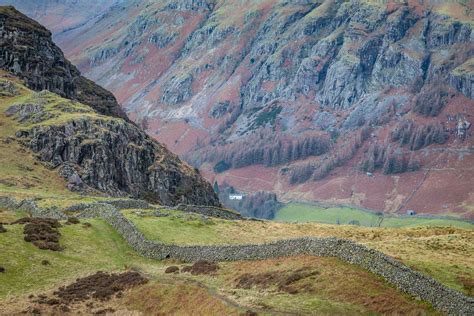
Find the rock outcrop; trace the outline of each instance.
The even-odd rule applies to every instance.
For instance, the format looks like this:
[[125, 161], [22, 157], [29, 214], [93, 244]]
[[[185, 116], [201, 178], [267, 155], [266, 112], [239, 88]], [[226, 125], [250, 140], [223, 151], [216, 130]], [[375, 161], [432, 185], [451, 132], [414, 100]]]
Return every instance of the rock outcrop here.
[[90, 106], [102, 114], [128, 119], [116, 100], [113, 94], [81, 75], [77, 68], [70, 63], [59, 48], [53, 43], [50, 32], [40, 24], [17, 11], [14, 7], [0, 7], [0, 69], [8, 71], [23, 79], [28, 87], [36, 91], [47, 90], [67, 98], [74, 99]]
[[[65, 59], [61, 50], [52, 43], [50, 32], [11, 7], [0, 7], [0, 68], [14, 74], [1, 75], [0, 81], [3, 88], [0, 97], [1, 102], [10, 102], [11, 96], [22, 96], [21, 101], [11, 104], [1, 114], [16, 122], [14, 128], [17, 140], [35, 153], [38, 159], [65, 178], [69, 189], [86, 193], [102, 192], [112, 196], [131, 196], [167, 205], [174, 205], [180, 203], [215, 206], [220, 204], [217, 196], [209, 183], [202, 178], [198, 170], [181, 161], [178, 157], [154, 140], [138, 127], [128, 121], [112, 94], [80, 75], [76, 68]], [[19, 78], [33, 90], [44, 90], [39, 92], [31, 91], [21, 84]]]
[[77, 119], [58, 126], [50, 125], [34, 127], [31, 131], [25, 131], [20, 134], [21, 138], [25, 138], [27, 146], [39, 155], [41, 160], [47, 162], [54, 168], [60, 168], [60, 172], [68, 181], [71, 190], [84, 190], [86, 186], [116, 196], [130, 195], [169, 205], [173, 205], [177, 203], [195, 203], [207, 205], [214, 205], [218, 203], [211, 186], [192, 168], [182, 162], [165, 148], [149, 138], [138, 128], [131, 124], [118, 120], [96, 119]]
[[49, 168], [56, 169], [67, 181], [68, 188], [73, 191], [88, 192], [101, 191], [113, 196], [131, 196], [167, 205], [182, 203], [202, 205], [219, 205], [219, 201], [210, 184], [199, 175], [199, 171], [186, 164], [160, 144], [150, 138], [138, 127], [122, 119], [99, 115], [89, 107], [73, 101], [63, 99], [48, 91], [36, 93], [32, 92], [30, 97], [25, 96], [25, 103], [14, 104], [7, 108], [5, 115], [17, 121], [18, 127], [16, 134], [17, 139], [36, 154], [39, 160], [47, 164]]

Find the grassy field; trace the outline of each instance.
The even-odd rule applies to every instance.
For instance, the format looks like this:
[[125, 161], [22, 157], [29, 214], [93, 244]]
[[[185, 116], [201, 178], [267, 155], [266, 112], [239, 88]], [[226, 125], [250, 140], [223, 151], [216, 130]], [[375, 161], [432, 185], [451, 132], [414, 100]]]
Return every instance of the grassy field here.
[[[397, 292], [369, 273], [355, 266], [344, 263], [335, 258], [322, 258], [306, 256], [274, 259], [250, 262], [251, 261], [224, 263], [219, 263], [220, 269], [214, 278], [198, 276], [192, 278], [210, 288], [217, 289], [218, 293], [230, 298], [234, 301], [253, 307], [260, 313], [265, 314], [272, 310], [276, 310], [284, 314], [341, 315], [380, 314], [434, 314], [434, 311], [425, 305], [414, 302], [406, 296]], [[293, 283], [286, 281], [295, 278], [297, 271], [310, 270], [311, 275]], [[250, 278], [252, 285], [247, 288], [238, 287], [239, 279], [244, 275]], [[278, 283], [283, 280], [284, 284], [289, 284], [287, 290], [278, 291]], [[363, 287], [365, 291], [353, 291]]]
[[133, 211], [124, 211], [125, 215], [134, 222], [137, 226], [149, 239], [166, 243], [190, 245], [230, 244], [243, 243], [257, 243], [268, 242], [280, 239], [301, 237], [305, 236], [324, 237], [334, 236], [353, 240], [383, 252], [400, 260], [409, 266], [430, 275], [449, 286], [466, 293], [471, 293], [473, 289], [471, 283], [474, 278], [474, 259], [472, 255], [474, 251], [474, 231], [452, 227], [418, 227], [396, 228], [375, 228], [346, 225], [329, 225], [313, 223], [303, 223], [297, 224], [267, 221], [228, 221], [213, 219], [203, 219], [195, 215], [172, 212], [170, 217], [139, 216]]
[[[373, 213], [355, 208], [343, 207], [324, 207], [315, 205], [300, 203], [291, 202], [277, 212], [274, 220], [285, 222], [314, 222], [330, 224], [348, 224], [352, 221], [358, 221], [361, 226], [372, 227], [378, 227], [381, 217]], [[400, 216], [386, 215], [381, 223], [380, 227], [405, 227], [428, 226], [450, 226], [469, 229], [474, 229], [474, 225], [468, 222], [453, 219], [433, 218], [426, 218], [415, 216]]]
[[[31, 244], [23, 241], [23, 225], [6, 226], [7, 232], [0, 235], [0, 265], [5, 268], [6, 273], [0, 273], [0, 298], [47, 289], [56, 284], [100, 270], [122, 270], [127, 267], [135, 266], [143, 268], [147, 265], [159, 263], [139, 257], [108, 224], [100, 220], [89, 220], [92, 226], [88, 228], [78, 225], [63, 226], [60, 230], [62, 235], [60, 244], [65, 247], [65, 251], [59, 252], [40, 250]], [[46, 266], [40, 263], [44, 260], [48, 260], [51, 264]]]
[[[28, 298], [28, 294], [50, 293], [60, 286], [68, 284], [77, 278], [91, 274], [99, 270], [117, 272], [132, 268], [145, 274], [151, 281], [147, 284], [124, 293], [123, 297], [107, 302], [95, 302], [96, 307], [110, 307], [128, 314], [131, 310], [149, 314], [192, 314], [199, 315], [220, 314], [239, 315], [249, 309], [256, 310], [264, 314], [285, 313], [349, 314], [354, 315], [386, 313], [435, 313], [431, 308], [400, 293], [379, 278], [357, 267], [332, 258], [299, 257], [251, 262], [235, 262], [219, 263], [220, 268], [216, 275], [192, 275], [188, 274], [170, 275], [164, 273], [166, 267], [173, 265], [184, 266], [178, 262], [149, 260], [138, 256], [109, 225], [100, 220], [86, 220], [93, 226], [85, 227], [81, 224], [60, 227], [61, 236], [60, 243], [66, 249], [61, 252], [41, 250], [23, 241], [23, 225], [6, 225], [7, 232], [0, 234], [0, 264], [6, 271], [0, 274], [0, 310], [15, 313], [25, 309], [32, 302]], [[199, 239], [208, 243], [219, 243], [218, 239], [208, 236], [222, 236], [219, 234], [209, 235], [205, 227], [234, 226], [233, 222], [201, 223], [195, 218], [179, 220], [174, 229], [186, 228], [188, 233], [181, 235], [172, 229], [168, 231], [192, 243]], [[278, 288], [281, 276], [289, 280], [300, 269], [310, 270], [314, 273], [291, 284], [291, 293]], [[258, 278], [275, 278], [270, 282], [264, 282], [248, 288], [239, 288], [238, 279], [250, 272]], [[141, 227], [148, 225], [158, 231], [165, 226], [169, 226], [170, 221], [156, 221], [150, 218], [149, 224], [141, 223]], [[12, 213], [3, 217], [10, 220], [22, 215]], [[41, 265], [42, 260], [48, 260], [50, 265]], [[86, 311], [83, 306], [74, 311]], [[192, 238], [191, 232], [198, 234]], [[45, 309], [46, 313], [55, 311]]]

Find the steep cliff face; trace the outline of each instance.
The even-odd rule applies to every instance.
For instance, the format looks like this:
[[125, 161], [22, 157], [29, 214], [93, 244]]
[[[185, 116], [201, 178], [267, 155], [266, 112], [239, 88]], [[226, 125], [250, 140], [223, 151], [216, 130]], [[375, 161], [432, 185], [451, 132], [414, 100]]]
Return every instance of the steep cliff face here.
[[[139, 128], [123, 118], [112, 94], [88, 80], [80, 76], [78, 71], [63, 56], [61, 52], [50, 40], [50, 33], [37, 23], [26, 18], [12, 8], [0, 7], [0, 40], [1, 44], [0, 64], [8, 73], [0, 70], [0, 119], [2, 144], [19, 143], [31, 150], [47, 168], [55, 170], [65, 179], [68, 189], [85, 193], [102, 192], [112, 196], [132, 196], [169, 205], [181, 203], [205, 205], [219, 205], [219, 201], [210, 184], [201, 177], [198, 170], [186, 164], [160, 144], [150, 138]], [[12, 73], [23, 79], [25, 84], [36, 90], [48, 89], [37, 93], [25, 87]], [[6, 181], [0, 173], [1, 184]], [[83, 104], [76, 100], [87, 100]], [[67, 99], [58, 95], [72, 97]]]
[[110, 115], [126, 119], [127, 117], [111, 93], [84, 77], [80, 73], [64, 56], [61, 50], [52, 42], [51, 34], [46, 28], [17, 11], [12, 7], [0, 7], [0, 68], [13, 73], [24, 80], [27, 86], [36, 91], [40, 91], [45, 89], [65, 97], [74, 99], [91, 106], [101, 114]]
[[[147, 129], [149, 133], [194, 164], [203, 168], [207, 177], [231, 184], [245, 191], [272, 190], [285, 199], [332, 200], [360, 204], [373, 208], [398, 211], [411, 207], [427, 212], [451, 209], [464, 214], [468, 209], [464, 205], [472, 198], [465, 189], [446, 203], [438, 201], [423, 206], [422, 201], [436, 192], [435, 188], [426, 185], [426, 178], [433, 177], [432, 182], [444, 177], [434, 171], [425, 176], [426, 170], [452, 170], [455, 159], [447, 155], [459, 155], [455, 171], [460, 175], [472, 172], [467, 162], [472, 154], [472, 137], [460, 140], [455, 132], [458, 118], [473, 121], [472, 56], [474, 49], [474, 34], [472, 30], [472, 4], [468, 2], [422, 4], [418, 1], [319, 1], [315, 0], [295, 1], [272, 0], [254, 1], [128, 1], [112, 8], [92, 25], [84, 26], [73, 41], [62, 38], [60, 43], [74, 62], [90, 77], [114, 91], [132, 119]], [[411, 124], [417, 128], [412, 134], [419, 144], [414, 147], [415, 139], [403, 141], [391, 137], [392, 131]], [[385, 189], [375, 190], [369, 189], [364, 178], [366, 172], [377, 173], [376, 181]], [[447, 131], [442, 143], [433, 141], [433, 135], [441, 135], [439, 129]], [[380, 148], [379, 163], [372, 163], [375, 148]], [[457, 185], [464, 188], [471, 183], [459, 177]], [[355, 174], [359, 176], [361, 186], [353, 182]]]
[[12, 120], [16, 123], [10, 138], [16, 135], [16, 140], [31, 150], [50, 169], [56, 170], [65, 180], [69, 190], [87, 193], [104, 192], [111, 196], [131, 196], [169, 205], [181, 203], [205, 205], [219, 205], [218, 200], [210, 184], [204, 180], [195, 169], [184, 163], [180, 159], [158, 143], [150, 138], [136, 126], [121, 119], [100, 115], [88, 106], [62, 98], [47, 91], [35, 93], [14, 82], [7, 76], [1, 76], [0, 84], [10, 87], [11, 94], [3, 93], [0, 99], [6, 120]]

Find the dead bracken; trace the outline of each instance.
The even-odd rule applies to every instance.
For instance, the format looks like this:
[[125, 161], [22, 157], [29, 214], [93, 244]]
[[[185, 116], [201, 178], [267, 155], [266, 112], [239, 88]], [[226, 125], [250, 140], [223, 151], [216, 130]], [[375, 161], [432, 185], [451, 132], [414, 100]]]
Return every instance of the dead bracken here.
[[13, 224], [25, 224], [24, 229], [24, 240], [31, 243], [40, 249], [56, 251], [60, 251], [64, 249], [59, 245], [59, 240], [61, 235], [58, 229], [62, 225], [57, 221], [59, 220], [51, 219], [33, 218], [25, 217], [14, 222]]
[[211, 275], [216, 273], [219, 268], [219, 267], [216, 263], [203, 260], [204, 261], [199, 261], [195, 263], [191, 266], [186, 266], [181, 269], [181, 272], [185, 273], [189, 272], [193, 275]]
[[50, 314], [49, 307], [57, 312], [62, 313], [70, 312], [73, 307], [71, 305], [79, 303], [86, 302], [86, 306], [89, 314], [103, 314], [112, 313], [115, 311], [107, 308], [101, 310], [93, 311], [94, 305], [94, 300], [99, 301], [107, 301], [113, 297], [122, 297], [122, 292], [128, 289], [147, 283], [149, 280], [139, 273], [134, 271], [128, 271], [123, 273], [115, 274], [100, 271], [92, 275], [82, 278], [77, 279], [74, 283], [61, 287], [51, 295], [41, 294], [36, 296], [32, 295], [29, 296], [30, 301], [39, 305], [29, 307], [25, 312], [32, 314], [35, 309], [41, 313], [45, 311]]
[[277, 271], [264, 273], [254, 274], [247, 273], [243, 274], [236, 279], [236, 287], [239, 288], [248, 289], [255, 287], [262, 289], [266, 289], [272, 286], [276, 286], [277, 290], [281, 292], [285, 292], [291, 294], [295, 294], [301, 291], [309, 291], [310, 289], [305, 285], [302, 287], [295, 286], [295, 283], [306, 278], [319, 274], [320, 273], [309, 267], [304, 267], [293, 272]]
[[70, 302], [80, 302], [92, 298], [104, 301], [109, 299], [113, 296], [127, 289], [132, 288], [147, 283], [148, 281], [144, 276], [137, 272], [133, 271], [129, 271], [119, 274], [110, 274], [100, 271], [87, 277], [77, 279], [76, 282], [64, 287], [59, 288], [54, 294], [58, 299], [67, 305]]
[[172, 266], [168, 267], [165, 271], [165, 273], [169, 274], [172, 273], [179, 273], [179, 267], [175, 266]]

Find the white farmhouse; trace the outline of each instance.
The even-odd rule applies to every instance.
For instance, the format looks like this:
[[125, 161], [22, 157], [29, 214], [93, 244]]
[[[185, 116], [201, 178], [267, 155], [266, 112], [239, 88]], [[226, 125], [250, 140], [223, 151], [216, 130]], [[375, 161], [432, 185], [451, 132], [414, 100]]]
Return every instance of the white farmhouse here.
[[229, 200], [241, 200], [243, 199], [243, 195], [241, 194], [229, 194]]

